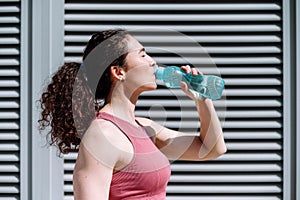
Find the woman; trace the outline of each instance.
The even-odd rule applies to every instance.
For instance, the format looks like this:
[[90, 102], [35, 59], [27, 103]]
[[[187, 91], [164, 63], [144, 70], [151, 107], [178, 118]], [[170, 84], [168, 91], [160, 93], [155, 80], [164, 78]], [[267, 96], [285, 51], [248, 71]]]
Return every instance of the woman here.
[[[124, 30], [108, 30], [94, 34], [86, 46], [83, 57], [83, 64], [73, 63], [65, 63], [53, 77], [51, 82], [41, 98], [42, 114], [39, 121], [41, 130], [51, 126], [49, 143], [58, 146], [61, 153], [67, 153], [73, 149], [79, 149], [73, 176], [74, 194], [75, 200], [118, 199], [145, 199], [158, 200], [166, 198], [166, 188], [170, 175], [170, 165], [168, 159], [193, 160], [197, 161], [214, 159], [226, 152], [222, 129], [218, 118], [211, 100], [203, 98], [198, 98], [188, 89], [186, 84], [182, 82], [182, 89], [188, 97], [194, 100], [198, 111], [201, 125], [200, 134], [194, 135], [186, 134], [169, 129], [147, 118], [139, 118], [134, 115], [135, 106], [139, 96], [142, 92], [156, 89], [154, 69], [156, 62], [146, 53], [144, 48], [134, 37]], [[202, 73], [188, 66], [181, 66], [186, 72], [194, 75]], [[95, 99], [103, 104], [93, 105]]]

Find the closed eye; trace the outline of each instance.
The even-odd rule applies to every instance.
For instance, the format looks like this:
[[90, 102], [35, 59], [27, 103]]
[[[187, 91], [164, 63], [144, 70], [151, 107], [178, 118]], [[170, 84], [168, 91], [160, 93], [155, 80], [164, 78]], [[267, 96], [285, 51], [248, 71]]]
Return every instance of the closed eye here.
[[141, 54], [142, 57], [146, 57], [147, 55], [146, 50], [145, 52], [145, 48], [141, 48], [143, 49], [140, 49], [138, 53]]

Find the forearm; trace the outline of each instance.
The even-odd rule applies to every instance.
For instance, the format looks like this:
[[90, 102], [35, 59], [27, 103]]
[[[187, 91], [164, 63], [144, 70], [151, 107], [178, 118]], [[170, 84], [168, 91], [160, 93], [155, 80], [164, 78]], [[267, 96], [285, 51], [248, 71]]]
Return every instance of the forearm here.
[[213, 104], [211, 100], [209, 99], [205, 99], [203, 100], [197, 100], [196, 103], [197, 108], [200, 120], [201, 128], [199, 137], [202, 143], [199, 154], [199, 157], [203, 158], [212, 156], [212, 158], [219, 157], [217, 156], [226, 152], [226, 145], [225, 145], [223, 133], [220, 121], [218, 117]]

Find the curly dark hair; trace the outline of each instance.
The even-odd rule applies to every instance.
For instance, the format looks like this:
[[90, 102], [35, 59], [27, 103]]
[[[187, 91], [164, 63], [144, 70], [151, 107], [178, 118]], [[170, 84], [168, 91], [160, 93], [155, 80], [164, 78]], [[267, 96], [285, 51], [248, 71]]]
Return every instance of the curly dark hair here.
[[[66, 154], [73, 150], [78, 150], [81, 139], [81, 135], [85, 132], [89, 124], [101, 107], [94, 103], [99, 99], [103, 99], [105, 101], [111, 89], [111, 80], [108, 68], [113, 65], [124, 66], [126, 55], [126, 53], [120, 56], [107, 66], [100, 66], [106, 68], [97, 85], [96, 91], [92, 91], [89, 85], [89, 79], [91, 75], [86, 71], [98, 71], [94, 69], [87, 69], [81, 70], [82, 64], [73, 62], [67, 63], [60, 67], [56, 73], [53, 76], [45, 91], [43, 92], [39, 101], [42, 110], [40, 118], [38, 121], [40, 131], [44, 130], [50, 125], [50, 129], [47, 134], [48, 144], [57, 146], [60, 153]], [[116, 30], [108, 30], [96, 33], [92, 36], [87, 45], [83, 55], [83, 61], [87, 57], [90, 52], [102, 42], [108, 38], [117, 35], [109, 45], [107, 48], [113, 48], [112, 51], [117, 52], [124, 52], [124, 48], [127, 48], [126, 36], [130, 35], [127, 31], [120, 29]]]

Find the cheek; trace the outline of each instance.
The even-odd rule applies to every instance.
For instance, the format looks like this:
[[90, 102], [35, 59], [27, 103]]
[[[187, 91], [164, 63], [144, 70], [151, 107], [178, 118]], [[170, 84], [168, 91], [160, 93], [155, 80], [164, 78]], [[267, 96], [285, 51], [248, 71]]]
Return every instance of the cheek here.
[[126, 63], [125, 61], [127, 67], [131, 70], [133, 70], [133, 69], [142, 67], [149, 66], [149, 61], [148, 61], [144, 58], [138, 55], [139, 56], [133, 56], [129, 55], [131, 56], [127, 56], [126, 61]]
[[153, 83], [153, 82], [155, 79], [155, 77], [153, 73], [153, 69], [152, 69], [148, 66], [144, 66], [140, 67], [136, 67], [130, 70], [126, 73], [126, 80], [130, 81], [132, 83], [130, 84], [134, 84], [138, 86], [139, 86], [143, 84]]

